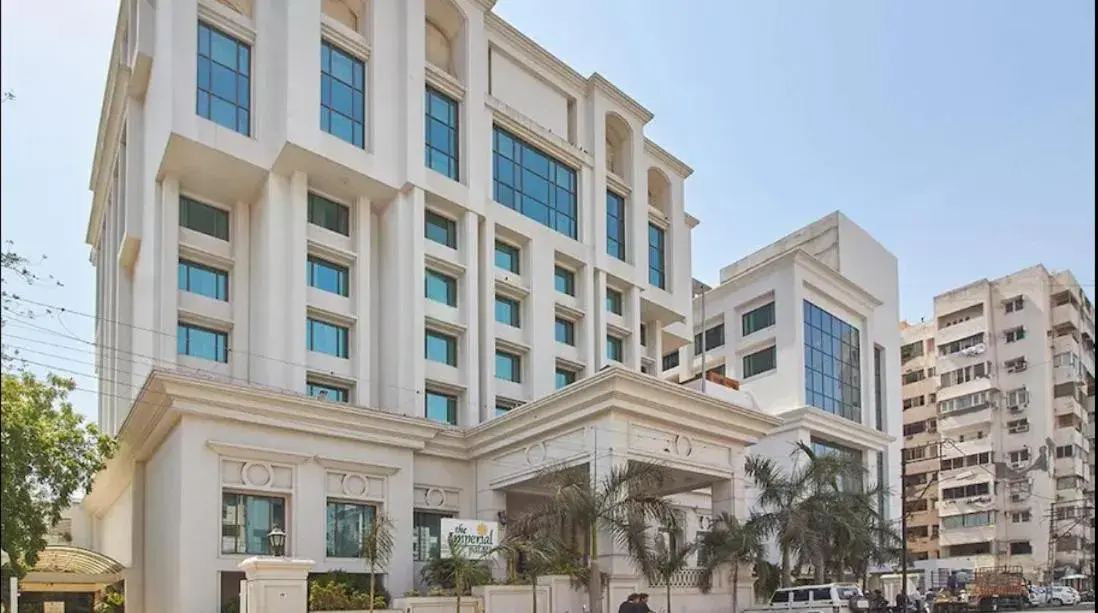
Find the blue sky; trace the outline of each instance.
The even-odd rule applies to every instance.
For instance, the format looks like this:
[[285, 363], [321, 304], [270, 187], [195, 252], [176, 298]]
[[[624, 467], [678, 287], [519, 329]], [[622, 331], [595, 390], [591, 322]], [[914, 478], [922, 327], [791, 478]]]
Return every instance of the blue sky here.
[[[696, 169], [686, 191], [688, 210], [703, 221], [694, 233], [694, 276], [713, 283], [721, 266], [839, 208], [900, 258], [902, 314], [912, 320], [929, 313], [935, 293], [984, 277], [995, 277], [1035, 263], [1070, 269], [1093, 296], [1095, 250], [1094, 175], [1094, 3], [1090, 0], [847, 1], [697, 0], [678, 4], [654, 0], [500, 0], [496, 12], [585, 75], [597, 70], [656, 114], [647, 134]], [[2, 0], [2, 88], [15, 91], [17, 101], [3, 104], [1, 234], [25, 254], [49, 256], [39, 269], [62, 278], [66, 287], [32, 289], [34, 298], [87, 313], [94, 311], [94, 273], [83, 241], [90, 198], [88, 178], [118, 0], [63, 0], [51, 3]], [[77, 407], [90, 416], [95, 411], [90, 347], [75, 339], [92, 339], [95, 328], [88, 317], [70, 315], [38, 321], [55, 334], [13, 328], [7, 332], [72, 348], [42, 348], [34, 360], [78, 373]]]

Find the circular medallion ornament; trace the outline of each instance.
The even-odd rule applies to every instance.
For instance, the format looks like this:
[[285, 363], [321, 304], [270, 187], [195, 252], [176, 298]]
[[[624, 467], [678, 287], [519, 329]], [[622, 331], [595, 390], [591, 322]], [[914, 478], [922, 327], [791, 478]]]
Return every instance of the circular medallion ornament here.
[[242, 479], [247, 486], [267, 487], [271, 485], [273, 471], [269, 465], [258, 463], [246, 463], [243, 468], [242, 473]]
[[693, 454], [693, 443], [689, 436], [683, 435], [676, 435], [674, 442], [674, 449], [676, 454], [681, 456], [688, 457]]
[[356, 474], [346, 474], [342, 480], [342, 490], [345, 495], [356, 497], [362, 497], [368, 493], [368, 481], [364, 476]]
[[534, 465], [543, 462], [547, 456], [547, 450], [544, 442], [538, 442], [528, 446], [525, 450], [525, 460], [528, 465]]
[[428, 488], [425, 493], [425, 504], [430, 507], [443, 507], [446, 503], [446, 495], [444, 491], [438, 488]]

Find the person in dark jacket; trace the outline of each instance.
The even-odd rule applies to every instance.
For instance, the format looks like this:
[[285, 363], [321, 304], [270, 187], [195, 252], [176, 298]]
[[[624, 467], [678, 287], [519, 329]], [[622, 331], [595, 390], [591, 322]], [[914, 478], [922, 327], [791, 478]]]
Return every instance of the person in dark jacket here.
[[649, 595], [646, 593], [639, 593], [638, 596], [637, 603], [635, 607], [635, 613], [651, 613], [652, 609], [649, 608], [648, 603]]
[[638, 594], [632, 593], [627, 598], [619, 607], [618, 613], [638, 613], [637, 604]]

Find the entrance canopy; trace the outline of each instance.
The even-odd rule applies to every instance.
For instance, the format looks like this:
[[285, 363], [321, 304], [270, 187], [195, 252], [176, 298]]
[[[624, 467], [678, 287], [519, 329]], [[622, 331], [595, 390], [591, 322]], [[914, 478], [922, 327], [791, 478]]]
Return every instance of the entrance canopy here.
[[40, 552], [36, 566], [19, 582], [19, 587], [22, 592], [97, 592], [124, 579], [125, 566], [113, 559], [100, 553], [87, 549], [69, 546], [51, 546]]

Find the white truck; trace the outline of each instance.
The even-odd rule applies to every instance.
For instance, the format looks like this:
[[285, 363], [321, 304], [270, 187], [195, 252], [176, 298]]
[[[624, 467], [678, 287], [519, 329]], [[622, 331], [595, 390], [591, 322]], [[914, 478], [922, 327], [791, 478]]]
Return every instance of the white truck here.
[[782, 611], [794, 611], [798, 613], [863, 613], [869, 610], [870, 604], [858, 585], [847, 583], [831, 583], [816, 585], [806, 585], [781, 588], [775, 591], [767, 605], [745, 609], [742, 613], [776, 613]]

